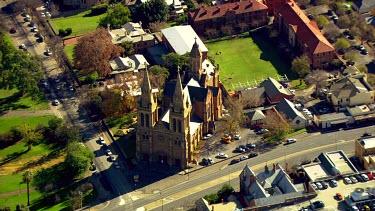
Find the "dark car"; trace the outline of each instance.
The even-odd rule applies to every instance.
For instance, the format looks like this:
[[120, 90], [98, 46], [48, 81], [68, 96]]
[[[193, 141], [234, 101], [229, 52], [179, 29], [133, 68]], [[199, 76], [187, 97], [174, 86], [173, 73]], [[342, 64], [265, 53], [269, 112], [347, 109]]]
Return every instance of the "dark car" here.
[[209, 164], [207, 158], [203, 158], [202, 161], [203, 166], [204, 165], [208, 165]]
[[328, 10], [327, 15], [332, 16], [334, 14], [332, 10]]
[[251, 148], [256, 148], [256, 145], [253, 143], [248, 143], [247, 142], [246, 147]]
[[246, 151], [249, 151], [251, 149], [249, 147], [242, 145], [238, 146]]
[[357, 174], [358, 175], [354, 175], [354, 176], [357, 180], [359, 182], [363, 182], [364, 181], [362, 177], [361, 176]]
[[235, 159], [231, 160], [230, 164], [232, 165], [233, 164], [239, 163], [241, 161], [238, 159]]
[[252, 158], [258, 156], [258, 153], [250, 153], [249, 156], [249, 158]]
[[313, 209], [322, 208], [325, 206], [323, 202], [320, 200], [318, 201], [316, 201], [311, 204], [311, 208]]
[[308, 18], [311, 20], [314, 19], [314, 15], [312, 14], [308, 14]]
[[15, 27], [13, 27], [10, 29], [10, 33], [12, 33], [12, 34], [17, 32], [17, 31]]
[[369, 52], [365, 49], [361, 52], [363, 55], [367, 55], [368, 53]]
[[361, 136], [364, 137], [372, 136], [372, 134], [367, 132], [366, 132]]
[[356, 38], [352, 35], [349, 35], [348, 39], [353, 40]]

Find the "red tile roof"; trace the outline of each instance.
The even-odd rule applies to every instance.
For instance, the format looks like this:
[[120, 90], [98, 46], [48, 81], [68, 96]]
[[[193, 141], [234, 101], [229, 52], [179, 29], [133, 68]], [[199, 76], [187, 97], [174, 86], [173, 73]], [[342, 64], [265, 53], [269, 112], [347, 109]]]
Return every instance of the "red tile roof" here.
[[206, 7], [197, 9], [189, 12], [190, 17], [192, 17], [192, 21], [199, 21], [204, 20], [213, 19], [225, 16], [226, 15], [228, 11], [234, 11], [236, 15], [237, 14], [246, 13], [254, 11], [262, 10], [266, 10], [268, 7], [262, 3], [255, 0], [250, 0], [246, 1], [243, 1], [239, 2], [229, 3], [217, 6]]
[[275, 9], [275, 14], [281, 14], [282, 18], [291, 26], [292, 26], [299, 40], [303, 43], [309, 48], [310, 52], [314, 54], [332, 51], [334, 51], [334, 48], [323, 35], [320, 31], [315, 21], [311, 21], [299, 7], [292, 0], [287, 3], [283, 4]]

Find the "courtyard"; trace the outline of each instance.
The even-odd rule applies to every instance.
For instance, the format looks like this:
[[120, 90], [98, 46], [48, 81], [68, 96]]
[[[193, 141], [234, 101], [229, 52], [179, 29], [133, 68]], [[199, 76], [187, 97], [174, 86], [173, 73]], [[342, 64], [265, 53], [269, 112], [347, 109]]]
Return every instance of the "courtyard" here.
[[256, 33], [252, 33], [248, 36], [230, 39], [222, 41], [212, 42], [206, 44], [209, 50], [209, 56], [213, 58], [216, 64], [220, 64], [220, 77], [221, 81], [228, 90], [234, 90], [243, 87], [255, 86], [268, 77], [272, 77], [279, 80], [285, 73], [289, 79], [294, 79], [293, 75], [290, 72], [290, 65], [288, 64], [279, 56], [275, 46], [274, 46], [265, 38], [263, 33], [258, 32]]

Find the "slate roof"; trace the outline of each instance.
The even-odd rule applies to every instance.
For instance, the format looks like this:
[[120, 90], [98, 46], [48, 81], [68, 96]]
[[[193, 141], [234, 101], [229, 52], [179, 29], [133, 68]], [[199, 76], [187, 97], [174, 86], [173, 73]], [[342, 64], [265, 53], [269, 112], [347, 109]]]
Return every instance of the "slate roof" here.
[[361, 13], [365, 13], [369, 12], [375, 8], [375, 1], [373, 0], [359, 0], [355, 2], [355, 3], [359, 9], [360, 14]]
[[113, 60], [109, 61], [112, 70], [111, 74], [117, 74], [119, 73], [132, 71], [137, 72], [141, 69], [145, 69], [145, 62], [148, 66], [149, 64], [145, 58], [142, 54], [136, 54], [128, 57], [122, 58], [124, 57], [118, 57]]
[[234, 11], [236, 15], [237, 14], [247, 13], [255, 11], [263, 10], [267, 10], [268, 8], [266, 5], [258, 1], [254, 0], [247, 0], [249, 1], [244, 1], [224, 4], [217, 6], [213, 6], [200, 8], [189, 12], [188, 16], [189, 15], [194, 22], [199, 21], [212, 19], [216, 19], [225, 16], [228, 12], [229, 11]]
[[279, 82], [274, 79], [270, 77], [259, 84], [263, 87], [264, 87], [265, 91], [269, 98], [273, 98], [279, 94], [281, 93], [287, 95], [293, 95], [290, 91], [289, 89], [283, 87]]
[[197, 42], [202, 53], [204, 52], [208, 52], [207, 48], [196, 33], [193, 28], [189, 25], [186, 25], [182, 26], [176, 26], [160, 30], [165, 38], [174, 50], [177, 53], [181, 55], [186, 54], [184, 53], [190, 52], [195, 42], [195, 38], [197, 38], [196, 42]]
[[294, 1], [282, 4], [275, 9], [276, 13], [280, 13], [283, 19], [291, 26], [292, 26], [298, 38], [302, 43], [306, 45], [310, 52], [314, 54], [332, 51], [334, 51], [334, 48], [328, 41], [320, 31], [315, 21], [309, 19], [305, 14]]
[[[194, 83], [186, 84], [183, 85], [184, 89], [187, 85], [188, 89], [191, 103], [192, 102], [196, 101], [200, 101], [202, 102], [207, 98], [208, 90], [207, 88], [201, 87], [199, 86], [198, 88]], [[175, 90], [176, 82], [166, 82], [164, 90], [164, 95], [169, 96], [167, 97], [173, 98], [174, 90]]]
[[358, 93], [363, 93], [368, 92], [372, 89], [366, 85], [360, 79], [349, 77], [345, 77], [331, 86], [330, 88], [330, 92], [338, 99], [345, 98], [349, 99], [349, 98], [354, 96]]
[[296, 118], [298, 116], [304, 119], [306, 118], [301, 114], [301, 112], [296, 109], [294, 104], [287, 99], [283, 98], [276, 106], [276, 108], [279, 113], [283, 113], [285, 114], [287, 118], [292, 120]]
[[248, 116], [250, 117], [248, 118], [252, 121], [261, 120], [266, 118], [264, 114], [261, 110], [254, 110], [256, 111], [251, 111]]

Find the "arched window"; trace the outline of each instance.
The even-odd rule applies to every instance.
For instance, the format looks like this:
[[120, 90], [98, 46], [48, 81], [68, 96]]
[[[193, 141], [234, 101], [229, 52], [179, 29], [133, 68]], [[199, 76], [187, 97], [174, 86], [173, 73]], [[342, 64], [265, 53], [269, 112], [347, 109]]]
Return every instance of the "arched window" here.
[[141, 113], [141, 126], [144, 126], [144, 115], [145, 114]]
[[173, 119], [173, 131], [176, 132], [176, 119]]
[[178, 130], [180, 134], [182, 131], [182, 125], [181, 120], [178, 120]]
[[151, 126], [149, 124], [149, 114], [146, 114], [146, 127], [147, 127]]

